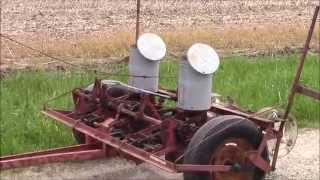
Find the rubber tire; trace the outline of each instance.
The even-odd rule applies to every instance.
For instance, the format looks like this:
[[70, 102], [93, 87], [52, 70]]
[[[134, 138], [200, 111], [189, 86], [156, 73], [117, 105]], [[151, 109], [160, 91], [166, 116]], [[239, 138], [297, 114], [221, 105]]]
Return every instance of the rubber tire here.
[[[253, 122], [241, 117], [232, 115], [224, 115], [211, 119], [200, 128], [197, 131], [192, 138], [188, 146], [184, 159], [184, 164], [197, 164], [206, 165], [210, 164], [211, 156], [215, 150], [225, 139], [230, 138], [244, 138], [248, 143], [252, 144], [255, 149], [257, 149], [262, 139], [262, 133]], [[184, 172], [184, 180], [209, 180], [210, 178], [209, 173], [201, 172]], [[255, 174], [253, 180], [260, 180], [264, 178], [265, 174], [263, 171], [256, 167]], [[269, 160], [268, 156], [268, 152], [266, 148], [263, 154], [263, 159]]]
[[85, 144], [85, 135], [84, 134], [80, 132], [75, 130], [75, 129], [72, 130], [73, 134], [73, 135], [75, 139], [78, 144]]

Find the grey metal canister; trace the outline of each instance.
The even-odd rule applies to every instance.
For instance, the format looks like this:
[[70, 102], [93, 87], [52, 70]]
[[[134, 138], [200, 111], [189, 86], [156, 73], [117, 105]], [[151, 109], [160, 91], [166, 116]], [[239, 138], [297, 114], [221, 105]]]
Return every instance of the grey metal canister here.
[[142, 89], [156, 92], [158, 89], [159, 68], [160, 60], [165, 56], [166, 52], [166, 46], [164, 42], [158, 35], [151, 33], [145, 33], [139, 37], [136, 46], [132, 46], [130, 50], [129, 67], [129, 73], [130, 77], [129, 81], [129, 85]]
[[131, 47], [130, 51], [129, 66], [129, 74], [130, 76], [129, 81], [129, 85], [134, 86], [134, 87], [155, 92], [158, 91], [158, 85], [159, 67], [160, 61], [156, 61], [150, 60], [146, 58], [139, 52], [138, 48], [135, 47]]
[[213, 48], [208, 45], [200, 43], [195, 43], [188, 49], [187, 56], [183, 57], [180, 62], [179, 78], [178, 87], [178, 100], [177, 107], [178, 107], [184, 110], [197, 111], [208, 110], [211, 105], [211, 99], [212, 81], [213, 73], [218, 69], [220, 62], [218, 55]]
[[211, 102], [212, 79], [213, 74], [202, 74], [193, 69], [189, 63], [187, 57], [183, 57], [180, 62], [179, 71], [178, 94], [178, 100], [177, 107], [178, 107], [184, 110], [192, 110], [196, 111], [201, 110], [206, 110], [210, 108]]

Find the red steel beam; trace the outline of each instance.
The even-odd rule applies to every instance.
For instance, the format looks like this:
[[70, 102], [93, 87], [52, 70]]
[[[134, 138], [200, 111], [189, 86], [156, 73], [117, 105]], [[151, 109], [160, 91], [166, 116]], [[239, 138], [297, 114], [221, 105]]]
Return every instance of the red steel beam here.
[[105, 157], [106, 155], [105, 151], [101, 148], [86, 144], [82, 145], [79, 145], [49, 150], [36, 152], [32, 153], [28, 153], [17, 155], [2, 157], [0, 159], [0, 169], [2, 170], [6, 169], [22, 167], [43, 164], [47, 163], [60, 162], [68, 161], [83, 160], [88, 160], [100, 158]]
[[47, 108], [44, 112], [43, 110], [42, 113], [68, 126], [74, 128], [74, 129], [87, 135], [98, 141], [108, 145], [112, 147], [116, 150], [123, 153], [127, 154], [133, 157], [153, 165], [169, 172], [174, 172], [178, 171], [175, 168], [175, 164], [169, 161], [167, 161], [157, 156], [145, 151], [130, 144], [124, 142], [111, 136], [104, 132], [99, 131], [99, 130], [86, 125], [84, 123], [76, 121], [73, 119], [63, 114], [58, 112], [53, 109], [52, 109]]
[[300, 79], [304, 65], [305, 59], [309, 50], [310, 46], [311, 38], [312, 38], [316, 23], [319, 12], [320, 6], [316, 6], [312, 20], [308, 33], [306, 41], [301, 55], [299, 60], [299, 64], [297, 65], [296, 72], [292, 85], [291, 89], [290, 89], [288, 97], [288, 102], [285, 114], [284, 115], [284, 119], [286, 119], [291, 111], [294, 100], [294, 97], [297, 89], [296, 88], [297, 84], [299, 84]]
[[254, 114], [250, 114], [243, 112], [242, 112], [238, 110], [228, 108], [218, 104], [212, 104], [210, 111], [217, 112], [217, 111], [223, 114], [232, 114], [240, 116], [248, 119], [253, 121], [260, 126], [267, 128], [270, 124], [274, 124], [273, 123], [272, 121], [268, 121], [267, 119], [255, 116]]
[[[320, 6], [316, 6], [312, 20], [308, 33], [306, 41], [301, 55], [299, 61], [299, 63], [296, 69], [296, 73], [288, 96], [288, 101], [285, 113], [283, 117], [283, 119], [287, 119], [291, 110], [293, 106], [294, 100], [295, 95], [297, 91], [297, 88], [296, 88], [299, 83], [302, 72], [304, 65], [305, 59], [309, 50], [310, 47], [309, 47], [311, 40], [315, 27], [320, 8]], [[280, 146], [280, 143], [282, 136], [281, 136], [277, 138], [274, 155], [272, 162], [272, 169], [275, 170], [279, 150]], [[284, 128], [285, 124], [285, 122], [281, 122], [279, 130], [279, 132], [282, 132]]]
[[194, 171], [201, 172], [226, 172], [231, 171], [232, 167], [233, 166], [227, 165], [202, 165], [184, 164], [178, 164], [180, 165], [176, 165], [176, 169], [180, 172]]
[[302, 84], [297, 84], [295, 88], [296, 88], [296, 92], [297, 92], [304, 95], [314, 98], [318, 100], [320, 100], [320, 92], [305, 86], [301, 85]]
[[39, 152], [26, 153], [15, 155], [6, 156], [0, 157], [0, 161], [17, 158], [29, 157], [31, 154], [35, 156], [36, 155], [43, 155], [51, 153], [61, 153], [74, 151], [87, 150], [94, 149], [98, 149], [99, 146], [96, 144], [80, 144], [82, 145], [77, 145], [66, 147], [50, 149], [51, 150], [37, 151]]
[[218, 171], [223, 172], [230, 171], [232, 167], [223, 165], [202, 165], [180, 164], [176, 164], [159, 157], [155, 154], [150, 153], [113, 137], [104, 132], [99, 131], [99, 130], [86, 125], [81, 122], [76, 121], [62, 113], [57, 112], [53, 109], [48, 109], [43, 112], [44, 114], [75, 129], [76, 130], [85, 134], [113, 148], [118, 151], [148, 163], [169, 172], [197, 171], [207, 172]]

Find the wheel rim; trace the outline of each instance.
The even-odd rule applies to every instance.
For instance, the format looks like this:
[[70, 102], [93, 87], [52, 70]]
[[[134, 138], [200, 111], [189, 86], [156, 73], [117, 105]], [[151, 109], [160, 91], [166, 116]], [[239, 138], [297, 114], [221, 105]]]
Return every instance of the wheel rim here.
[[218, 147], [213, 154], [212, 154], [210, 163], [213, 165], [233, 165], [237, 163], [241, 166], [250, 167], [252, 167], [252, 171], [240, 172], [222, 172], [210, 173], [211, 180], [248, 180], [253, 179], [254, 173], [254, 168], [247, 155], [249, 151], [250, 151], [254, 150], [253, 146], [246, 141], [245, 139], [237, 138], [231, 138], [226, 140], [220, 145]]
[[[297, 121], [293, 115], [289, 114], [285, 123], [283, 130], [283, 136], [280, 143], [278, 154], [278, 158], [281, 158], [285, 156], [291, 152], [295, 145], [298, 135], [298, 130]], [[279, 120], [283, 119], [283, 118], [285, 111], [281, 109], [270, 107], [266, 107], [257, 111], [258, 116], [269, 120], [274, 122], [274, 130], [279, 131], [280, 126], [281, 122], [276, 122]], [[276, 143], [276, 139], [270, 139], [272, 140], [268, 140], [268, 150], [272, 159], [273, 155], [274, 156], [275, 147]]]

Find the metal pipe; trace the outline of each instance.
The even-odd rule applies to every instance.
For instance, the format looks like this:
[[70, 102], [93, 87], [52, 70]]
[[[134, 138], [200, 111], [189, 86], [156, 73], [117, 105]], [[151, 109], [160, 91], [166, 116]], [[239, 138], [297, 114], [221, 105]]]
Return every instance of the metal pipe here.
[[28, 166], [42, 164], [57, 162], [63, 162], [69, 160], [89, 160], [101, 158], [106, 157], [104, 150], [100, 147], [96, 147], [91, 144], [82, 144], [84, 145], [79, 145], [61, 148], [53, 149], [42, 151], [36, 152], [17, 155], [4, 157], [0, 158], [0, 170], [15, 168]]
[[[159, 125], [163, 122], [160, 120], [149, 116], [142, 114], [144, 115], [140, 115], [137, 113], [123, 107], [120, 107], [119, 111], [134, 118], [140, 118], [145, 121], [149, 122], [156, 125]], [[116, 110], [118, 110], [119, 106], [117, 103], [109, 102], [108, 106], [113, 109]]]
[[139, 39], [140, 29], [140, 0], [137, 0], [136, 16], [136, 32], [135, 43], [137, 46], [138, 37]]
[[142, 89], [137, 88], [123, 83], [119, 81], [112, 80], [113, 83], [123, 86], [135, 91], [142, 93], [150, 94], [161, 97], [169, 99], [175, 99], [176, 97], [177, 96], [172, 93], [170, 93], [163, 91], [159, 91], [160, 93], [155, 92]]
[[[288, 96], [288, 103], [283, 119], [285, 120], [287, 119], [290, 112], [291, 111], [294, 100], [295, 93], [297, 92], [297, 87], [298, 87], [302, 71], [306, 56], [308, 52], [310, 43], [313, 33], [315, 25], [319, 11], [320, 6], [316, 6], [313, 17], [312, 21], [304, 47], [302, 54], [300, 57], [299, 63], [296, 70], [296, 75], [293, 82], [291, 89]], [[274, 170], [276, 165], [280, 144], [280, 140], [281, 142], [282, 135], [277, 138], [277, 140], [274, 155], [272, 163], [272, 169]], [[282, 123], [281, 121], [279, 132], [282, 134], [285, 123], [285, 121], [283, 121]]]
[[176, 165], [177, 172], [214, 172], [228, 172], [232, 170], [232, 166], [228, 165], [203, 165], [185, 164], [180, 164]]
[[[159, 120], [151, 117], [150, 116], [142, 115], [141, 118], [146, 121], [154, 124], [159, 125], [163, 122]], [[120, 111], [125, 114], [126, 114], [135, 118], [139, 118], [139, 115], [136, 113], [127, 109], [123, 108], [121, 108]]]
[[320, 6], [316, 6], [312, 21], [308, 34], [306, 42], [301, 56], [300, 57], [300, 61], [298, 66], [297, 67], [296, 71], [296, 75], [293, 82], [288, 99], [288, 103], [285, 114], [284, 115], [284, 119], [286, 119], [291, 110], [294, 100], [294, 96], [296, 92], [296, 89], [297, 85], [299, 82], [303, 68], [303, 67], [307, 53], [308, 53], [310, 43], [313, 33], [315, 25], [319, 11]]

